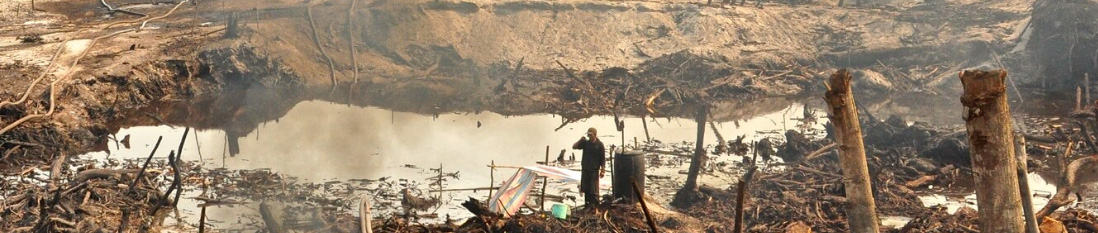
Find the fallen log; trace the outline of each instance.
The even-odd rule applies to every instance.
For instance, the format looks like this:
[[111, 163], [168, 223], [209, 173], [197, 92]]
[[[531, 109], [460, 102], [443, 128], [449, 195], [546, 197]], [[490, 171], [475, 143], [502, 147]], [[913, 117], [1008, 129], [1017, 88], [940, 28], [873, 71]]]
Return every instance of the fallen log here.
[[101, 179], [108, 178], [123, 174], [133, 173], [137, 173], [142, 170], [136, 169], [90, 169], [79, 172], [68, 184], [68, 186], [73, 187], [76, 185], [80, 184], [92, 179]]

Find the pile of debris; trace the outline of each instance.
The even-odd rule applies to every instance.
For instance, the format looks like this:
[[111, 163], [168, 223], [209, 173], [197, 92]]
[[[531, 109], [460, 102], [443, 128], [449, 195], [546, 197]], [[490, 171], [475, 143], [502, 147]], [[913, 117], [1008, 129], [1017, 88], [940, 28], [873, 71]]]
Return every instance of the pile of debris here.
[[806, 67], [771, 67], [753, 66], [749, 68], [736, 68], [727, 64], [721, 58], [702, 55], [686, 50], [646, 61], [633, 70], [620, 67], [611, 67], [598, 72], [586, 72], [576, 75], [564, 65], [560, 64], [568, 78], [549, 89], [549, 93], [560, 93], [558, 98], [554, 99], [556, 110], [564, 116], [587, 117], [597, 114], [619, 113], [623, 111], [639, 115], [660, 115], [659, 110], [677, 106], [692, 105], [713, 101], [749, 98], [765, 95], [793, 95], [813, 87], [812, 80], [818, 77], [818, 73]]

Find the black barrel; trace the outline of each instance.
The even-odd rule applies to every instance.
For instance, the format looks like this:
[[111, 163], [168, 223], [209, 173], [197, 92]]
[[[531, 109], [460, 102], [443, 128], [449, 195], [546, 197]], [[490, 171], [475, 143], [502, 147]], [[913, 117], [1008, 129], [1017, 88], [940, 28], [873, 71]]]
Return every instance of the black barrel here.
[[612, 183], [614, 199], [622, 198], [626, 203], [634, 203], [638, 200], [632, 187], [632, 181], [636, 180], [638, 188], [644, 193], [645, 187], [645, 157], [643, 152], [639, 151], [624, 151], [616, 154], [613, 160], [613, 178]]

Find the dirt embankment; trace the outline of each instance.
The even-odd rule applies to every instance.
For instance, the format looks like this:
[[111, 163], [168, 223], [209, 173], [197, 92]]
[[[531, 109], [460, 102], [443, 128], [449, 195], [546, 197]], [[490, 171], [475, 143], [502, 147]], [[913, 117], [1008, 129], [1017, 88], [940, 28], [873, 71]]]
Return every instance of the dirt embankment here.
[[1086, 0], [1077, 0], [1073, 1], [1041, 1], [1034, 5], [1031, 29], [1033, 34], [1027, 38], [1026, 49], [1030, 58], [1034, 64], [1032, 68], [1038, 70], [1040, 77], [1030, 80], [1034, 85], [1038, 84], [1042, 87], [1051, 86], [1057, 89], [1072, 89], [1077, 86], [1085, 85], [1084, 80], [1085, 75], [1089, 75], [1093, 79], [1098, 78], [1098, 14], [1094, 14], [1098, 9], [1098, 1]]
[[[958, 70], [995, 62], [994, 54], [1005, 54], [1021, 36], [1032, 1], [1019, 0], [1000, 2], [939, 1], [928, 3], [897, 1], [860, 8], [838, 8], [823, 2], [804, 5], [765, 4], [763, 9], [740, 6], [715, 7], [686, 2], [612, 2], [584, 1], [536, 2], [488, 1], [376, 1], [349, 12], [350, 2], [326, 1], [311, 5], [284, 3], [269, 9], [249, 10], [248, 6], [227, 6], [243, 16], [246, 46], [254, 46], [302, 76], [304, 86], [328, 86], [333, 79], [338, 83], [358, 83], [353, 87], [341, 87], [349, 98], [368, 98], [393, 103], [417, 102], [417, 111], [490, 110], [511, 114], [555, 112], [581, 116], [622, 110], [642, 115], [644, 108], [612, 109], [618, 105], [606, 102], [624, 94], [626, 102], [642, 102], [655, 95], [656, 106], [680, 105], [701, 89], [718, 96], [712, 99], [741, 99], [754, 96], [785, 96], [817, 90], [816, 82], [831, 66], [864, 69], [862, 90], [874, 92], [927, 91], [960, 87], [952, 75]], [[623, 77], [652, 84], [640, 90], [633, 89]], [[583, 96], [604, 93], [602, 100]], [[594, 84], [594, 90], [585, 87], [585, 82]], [[404, 104], [389, 104], [393, 107], [408, 107]]]
[[[150, 27], [94, 41], [90, 39], [137, 26], [145, 20], [171, 11], [171, 4], [141, 5], [139, 1], [114, 1], [120, 9], [151, 14], [145, 18], [108, 11], [97, 2], [39, 1], [35, 14], [22, 13], [27, 1], [5, 4], [8, 25], [3, 27], [3, 39], [40, 38], [24, 42], [4, 42], [4, 69], [3, 98], [18, 99], [36, 73], [49, 68], [48, 82], [74, 71], [71, 79], [62, 80], [57, 113], [50, 116], [61, 135], [85, 135], [76, 131], [99, 128], [117, 109], [141, 106], [155, 100], [174, 100], [211, 94], [246, 93], [254, 87], [301, 91], [310, 98], [345, 99], [350, 103], [402, 106], [412, 111], [429, 112], [490, 110], [512, 114], [555, 112], [578, 117], [622, 111], [645, 115], [650, 105], [656, 108], [681, 105], [696, 97], [730, 100], [762, 96], [787, 96], [817, 89], [816, 80], [830, 67], [868, 68], [867, 77], [877, 74], [867, 89], [906, 90], [937, 84], [963, 61], [1009, 46], [1026, 14], [1029, 0], [990, 3], [897, 1], [860, 8], [837, 8], [826, 2], [801, 5], [765, 4], [763, 9], [747, 6], [712, 7], [690, 2], [508, 1], [382, 1], [360, 4], [352, 11], [348, 0], [319, 2], [273, 1], [260, 5], [245, 2], [211, 1], [184, 5], [172, 16], [152, 20]], [[4, 107], [6, 123], [45, 108], [41, 84], [29, 93], [32, 104]], [[35, 119], [25, 127], [16, 127], [8, 140], [51, 134], [28, 132], [44, 122]], [[241, 36], [232, 40], [220, 37], [229, 18], [236, 18]], [[34, 140], [53, 144], [88, 145], [75, 139]], [[66, 47], [56, 61], [48, 58], [60, 46]], [[85, 50], [89, 53], [73, 66], [66, 66]], [[339, 87], [325, 92], [333, 77]]]

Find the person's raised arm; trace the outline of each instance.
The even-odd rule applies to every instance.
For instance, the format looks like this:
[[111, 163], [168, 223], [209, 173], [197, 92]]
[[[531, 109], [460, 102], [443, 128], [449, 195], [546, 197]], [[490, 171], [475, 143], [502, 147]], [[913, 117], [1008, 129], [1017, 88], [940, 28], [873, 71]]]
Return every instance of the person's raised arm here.
[[583, 149], [583, 144], [586, 140], [586, 138], [585, 137], [581, 137], [578, 141], [573, 144], [572, 149]]

